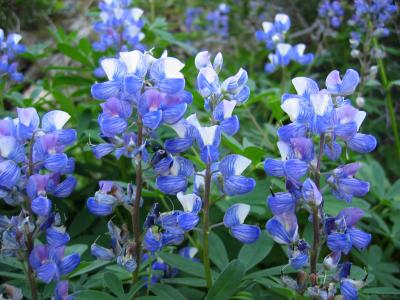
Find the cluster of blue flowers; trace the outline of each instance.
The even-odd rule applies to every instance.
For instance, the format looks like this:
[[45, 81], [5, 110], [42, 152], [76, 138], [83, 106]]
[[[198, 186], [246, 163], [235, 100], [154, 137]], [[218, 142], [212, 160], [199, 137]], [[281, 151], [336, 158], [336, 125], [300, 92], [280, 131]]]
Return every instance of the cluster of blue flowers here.
[[336, 29], [340, 27], [344, 14], [344, 10], [342, 5], [340, 1], [334, 0], [333, 1], [329, 0], [325, 0], [321, 2], [321, 3], [318, 10], [318, 13], [321, 18], [328, 19], [329, 21], [330, 26]]
[[397, 11], [397, 7], [393, 0], [374, 0], [370, 1], [364, 0], [354, 0], [354, 13], [349, 23], [356, 28], [358, 32], [365, 32], [370, 25], [369, 22], [372, 25], [375, 35], [379, 37], [382, 36], [388, 36], [390, 32], [388, 28], [385, 27], [386, 23], [390, 20], [393, 14]]
[[93, 48], [97, 51], [104, 52], [108, 49], [112, 49], [118, 51], [126, 51], [135, 49], [144, 50], [145, 46], [141, 42], [144, 37], [144, 33], [141, 31], [144, 25], [144, 20], [142, 19], [143, 11], [139, 8], [130, 8], [132, 0], [103, 0], [99, 3], [100, 15], [100, 21], [95, 22], [93, 25], [94, 30], [99, 36], [99, 40], [93, 43]]
[[[316, 267], [320, 242], [326, 240], [327, 247], [332, 251], [324, 260], [324, 267], [329, 270], [340, 269], [346, 263], [340, 264], [342, 254], [347, 255], [353, 247], [360, 250], [366, 248], [370, 242], [372, 236], [355, 227], [356, 222], [363, 216], [362, 209], [349, 207], [344, 209], [335, 217], [327, 216], [323, 209], [325, 188], [321, 188], [321, 169], [323, 156], [332, 161], [340, 160], [343, 146], [359, 153], [368, 153], [375, 149], [377, 140], [372, 136], [358, 132], [366, 113], [353, 107], [350, 100], [346, 98], [354, 92], [359, 82], [359, 74], [350, 68], [341, 79], [338, 71], [331, 71], [326, 80], [326, 89], [320, 90], [316, 82], [311, 79], [303, 77], [294, 78], [292, 82], [298, 94], [283, 94], [281, 107], [289, 116], [291, 123], [280, 127], [277, 132], [279, 137], [278, 147], [281, 154], [281, 159], [266, 159], [264, 165], [266, 173], [270, 176], [285, 178], [287, 192], [272, 192], [267, 201], [268, 205], [274, 216], [266, 225], [267, 231], [277, 243], [288, 246], [289, 263], [293, 268], [298, 269], [311, 265], [311, 273], [318, 277]], [[330, 171], [324, 170], [326, 186], [337, 199], [351, 202], [352, 198], [364, 196], [369, 190], [369, 184], [354, 177], [361, 166], [359, 163], [348, 163]], [[355, 299], [352, 295], [357, 295], [358, 284], [347, 278], [348, 272], [338, 278], [332, 278], [332, 286], [329, 280], [321, 285], [317, 285], [318, 279], [314, 279], [316, 284], [308, 289], [310, 295], [328, 295], [335, 294], [334, 282], [340, 282], [342, 295], [347, 299]], [[299, 236], [296, 214], [300, 209], [305, 209], [310, 215], [314, 228], [314, 242], [312, 246]], [[314, 140], [319, 140], [319, 146], [314, 146]]]
[[[98, 159], [113, 152], [117, 158], [123, 156], [147, 163], [156, 175], [156, 187], [165, 194], [176, 195], [183, 209], [162, 213], [156, 202], [143, 223], [144, 236], [143, 248], [152, 254], [166, 246], [182, 244], [186, 233], [194, 229], [200, 221], [199, 213], [202, 209], [206, 177], [215, 182], [223, 195], [232, 195], [248, 193], [255, 187], [255, 180], [240, 175], [250, 164], [251, 160], [239, 155], [228, 155], [220, 161], [219, 148], [222, 133], [233, 135], [239, 130], [238, 117], [232, 114], [235, 106], [248, 100], [250, 91], [247, 85], [247, 72], [241, 68], [237, 74], [220, 83], [218, 74], [222, 67], [223, 56], [219, 53], [211, 65], [208, 52], [201, 52], [196, 57], [195, 62], [199, 72], [197, 83], [199, 91], [205, 100], [205, 107], [212, 117], [212, 126], [206, 127], [201, 125], [195, 114], [185, 119], [184, 115], [188, 106], [192, 101], [192, 95], [185, 90], [185, 80], [181, 71], [184, 65], [176, 58], [168, 57], [166, 53], [157, 59], [147, 52], [121, 52], [119, 58], [110, 58], [102, 60], [102, 66], [109, 80], [92, 86], [92, 94], [94, 98], [106, 101], [101, 104], [103, 110], [98, 119], [102, 138], [106, 141], [93, 147], [93, 151]], [[112, 214], [116, 206], [121, 205], [133, 214], [137, 187], [128, 183], [126, 190], [116, 182], [102, 181], [98, 192], [86, 202], [90, 212], [96, 215], [105, 216]], [[134, 254], [138, 246], [135, 240], [130, 239], [129, 231], [125, 228], [120, 229], [109, 221], [109, 231], [112, 242], [112, 250], [93, 243], [91, 250], [94, 256], [103, 260], [114, 260], [131, 272], [137, 268], [137, 258]], [[229, 228], [233, 236], [245, 243], [252, 243], [258, 238], [260, 230], [257, 226], [242, 224], [250, 209], [248, 205], [241, 204], [234, 206], [227, 211], [224, 220], [224, 225]], [[170, 126], [177, 133], [178, 137], [165, 140], [164, 147], [158, 146], [156, 150], [152, 145], [156, 131], [163, 124]], [[193, 162], [179, 155], [195, 145], [199, 147], [201, 160], [207, 165], [207, 170], [196, 171]], [[194, 180], [193, 193], [186, 193], [191, 176]], [[135, 132], [134, 127], [140, 123], [144, 128], [139, 132]], [[142, 142], [138, 143], [139, 134]]]
[[[1, 250], [2, 254], [15, 257], [22, 260], [29, 255], [29, 264], [41, 281], [48, 283], [54, 280], [59, 281], [55, 293], [67, 292], [69, 288], [65, 289], [66, 281], [60, 281], [62, 275], [69, 273], [78, 265], [80, 260], [78, 254], [74, 254], [64, 257], [65, 245], [70, 239], [61, 223], [59, 214], [52, 211], [52, 201], [47, 197], [51, 195], [58, 198], [67, 198], [75, 188], [76, 180], [72, 174], [74, 170], [74, 159], [68, 157], [65, 153], [65, 148], [74, 143], [76, 139], [76, 130], [63, 128], [70, 117], [66, 112], [55, 110], [47, 113], [40, 119], [34, 108], [17, 108], [17, 119], [5, 118], [0, 121], [0, 197], [8, 204], [14, 206], [21, 206], [21, 212], [17, 215], [10, 218], [6, 216], [0, 216]], [[33, 242], [42, 232], [47, 234], [47, 244], [34, 247]]]
[[[205, 19], [201, 19], [204, 14], [204, 10], [200, 7], [191, 7], [186, 10], [186, 16], [185, 23], [186, 31], [190, 32], [197, 31], [206, 30], [210, 35], [217, 36], [221, 38], [225, 39], [229, 37], [229, 17], [230, 7], [224, 3], [220, 3], [218, 8], [214, 10], [207, 13]], [[204, 22], [205, 26], [202, 25]]]
[[292, 60], [300, 64], [305, 65], [310, 64], [315, 56], [311, 53], [307, 54], [304, 53], [305, 49], [305, 44], [298, 44], [294, 46], [288, 43], [285, 43], [285, 36], [290, 27], [291, 24], [289, 16], [280, 13], [275, 16], [275, 22], [262, 22], [263, 30], [256, 32], [256, 39], [265, 43], [267, 49], [275, 52], [268, 55], [269, 63], [266, 63], [264, 70], [268, 73], [271, 73], [275, 71], [279, 68], [285, 68]]
[[25, 46], [19, 43], [22, 38], [20, 34], [14, 33], [9, 33], [6, 38], [4, 32], [0, 27], [0, 78], [8, 75], [11, 80], [17, 82], [21, 82], [24, 78], [22, 73], [18, 72], [18, 64], [15, 60], [17, 56], [25, 51]]

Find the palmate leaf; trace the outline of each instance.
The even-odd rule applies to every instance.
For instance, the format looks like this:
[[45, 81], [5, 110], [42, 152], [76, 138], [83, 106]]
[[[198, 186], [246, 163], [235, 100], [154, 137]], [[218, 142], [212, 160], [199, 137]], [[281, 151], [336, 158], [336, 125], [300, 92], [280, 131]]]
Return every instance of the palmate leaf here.
[[224, 270], [219, 276], [216, 280], [204, 300], [221, 300], [228, 299], [239, 289], [240, 285], [245, 273], [245, 268], [242, 262], [238, 260], [233, 260]]
[[124, 291], [122, 283], [118, 277], [115, 274], [108, 272], [104, 274], [104, 286], [106, 287], [119, 298], [123, 298], [124, 294], [125, 294]]
[[119, 298], [117, 298], [112, 296], [105, 292], [92, 290], [85, 290], [83, 291], [79, 291], [78, 293], [74, 294], [75, 299], [78, 300], [94, 300], [92, 299], [99, 300], [115, 300]]
[[228, 255], [224, 244], [220, 237], [215, 233], [211, 232], [209, 236], [209, 250], [210, 260], [221, 270], [223, 270], [229, 262]]
[[151, 284], [149, 288], [154, 294], [163, 299], [168, 300], [184, 300], [186, 299], [184, 295], [183, 295], [176, 289], [171, 286], [163, 284]]

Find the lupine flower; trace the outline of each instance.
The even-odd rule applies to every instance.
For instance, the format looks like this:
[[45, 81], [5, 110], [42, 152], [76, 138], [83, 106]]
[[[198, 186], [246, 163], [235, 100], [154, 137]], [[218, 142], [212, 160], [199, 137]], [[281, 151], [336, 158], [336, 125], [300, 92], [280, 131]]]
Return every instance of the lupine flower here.
[[219, 36], [222, 38], [227, 38], [229, 35], [229, 16], [230, 8], [227, 4], [223, 3], [221, 3], [216, 10], [212, 11], [207, 14], [207, 24], [206, 28], [210, 34], [214, 34]]
[[293, 46], [289, 43], [285, 43], [285, 35], [290, 28], [290, 18], [285, 14], [277, 14], [275, 17], [275, 22], [262, 22], [263, 31], [257, 31], [255, 33], [257, 40], [264, 42], [267, 49], [274, 52], [269, 54], [268, 57], [269, 62], [265, 64], [264, 70], [268, 73], [271, 73], [275, 71], [279, 68], [285, 68], [291, 61], [295, 61], [302, 65], [306, 65], [312, 62], [314, 57], [313, 54], [304, 54], [305, 48], [305, 44], [300, 44]]
[[331, 27], [336, 28], [340, 27], [344, 14], [344, 10], [340, 1], [337, 1], [325, 0], [323, 1], [322, 1], [318, 9], [318, 13], [321, 18], [327, 18]]
[[[375, 137], [358, 132], [366, 114], [353, 107], [350, 100], [343, 98], [354, 92], [359, 82], [358, 72], [349, 69], [341, 79], [338, 71], [331, 71], [326, 80], [327, 90], [320, 90], [316, 82], [308, 78], [299, 77], [292, 80], [297, 94], [286, 94], [282, 96], [282, 108], [289, 116], [291, 123], [280, 127], [277, 132], [279, 137], [278, 146], [282, 159], [267, 158], [263, 164], [267, 175], [286, 178], [286, 192], [272, 192], [267, 201], [269, 207], [274, 216], [266, 224], [267, 231], [277, 243], [288, 245], [289, 265], [296, 269], [308, 266], [310, 247], [307, 241], [299, 237], [296, 213], [301, 209], [305, 209], [310, 215], [309, 219], [312, 223], [317, 220], [320, 224], [313, 224], [314, 228], [321, 226], [324, 230], [319, 238], [326, 241], [328, 248], [332, 251], [324, 260], [324, 267], [328, 270], [338, 269], [340, 276], [332, 275], [332, 280], [323, 286], [317, 285], [307, 288], [309, 296], [321, 299], [326, 299], [334, 296], [336, 292], [335, 284], [340, 281], [342, 296], [346, 299], [357, 297], [357, 288], [347, 278], [349, 270], [346, 263], [339, 264], [343, 253], [348, 254], [353, 247], [361, 250], [367, 247], [371, 240], [371, 235], [355, 227], [356, 222], [364, 215], [360, 208], [345, 208], [335, 217], [328, 216], [323, 209], [325, 195], [321, 186], [320, 175], [323, 157], [333, 160], [339, 160], [343, 143], [350, 149], [362, 153], [371, 152], [376, 146]], [[369, 189], [369, 183], [354, 177], [361, 164], [356, 162], [346, 164], [326, 172], [326, 183], [331, 189], [333, 195], [338, 199], [350, 202], [353, 197], [365, 196]], [[318, 155], [315, 154], [314, 137], [319, 138]], [[292, 285], [296, 291], [300, 288], [296, 283]]]
[[358, 208], [345, 208], [334, 218], [328, 218], [325, 225], [326, 230], [328, 235], [327, 240], [327, 244], [329, 249], [335, 252], [342, 252], [346, 254], [350, 251], [353, 246], [360, 250], [366, 248], [369, 244], [371, 240], [371, 235], [361, 230], [354, 227], [357, 222], [363, 215], [363, 211]]
[[62, 275], [65, 275], [73, 271], [80, 263], [80, 254], [74, 253], [64, 257], [65, 246], [69, 239], [68, 234], [57, 229], [52, 229], [47, 231], [47, 240], [48, 244], [36, 246], [30, 254], [29, 257], [29, 262], [39, 279], [46, 283], [50, 283], [52, 281], [59, 281]]
[[100, 20], [94, 23], [93, 24], [93, 28], [99, 36], [99, 40], [93, 43], [93, 48], [97, 51], [101, 51], [103, 52], [110, 48], [117, 50], [130, 50], [135, 49], [144, 50], [145, 47], [141, 43], [145, 35], [141, 31], [144, 25], [144, 20], [142, 19], [143, 11], [139, 8], [130, 8], [131, 0], [125, 0], [121, 1], [115, 0], [104, 0], [99, 2], [100, 15]]
[[198, 7], [189, 7], [186, 9], [185, 16], [185, 25], [186, 31], [190, 32], [193, 31], [199, 31], [201, 28], [199, 24], [198, 23], [199, 18], [201, 15], [203, 11], [202, 8]]
[[65, 280], [61, 280], [63, 281], [59, 281], [56, 286], [54, 292], [54, 300], [71, 300], [75, 299], [74, 297], [69, 295], [68, 292], [69, 282]]
[[22, 38], [20, 34], [14, 33], [9, 33], [6, 39], [3, 29], [0, 28], [0, 76], [8, 75], [11, 80], [17, 82], [21, 82], [24, 78], [23, 74], [17, 71], [18, 63], [14, 61], [19, 54], [25, 52], [25, 46], [19, 43]]
[[221, 173], [222, 181], [222, 187], [221, 189], [223, 193], [230, 196], [240, 194], [245, 194], [251, 192], [254, 188], [256, 183], [254, 179], [245, 177], [241, 175], [244, 170], [251, 164], [251, 161], [245, 157], [240, 155], [228, 155], [222, 159], [218, 165], [219, 172]]
[[258, 238], [260, 234], [260, 227], [253, 225], [243, 224], [245, 219], [250, 211], [250, 206], [246, 204], [234, 204], [227, 210], [224, 216], [224, 225], [230, 229], [230, 233], [237, 239], [243, 243], [248, 244], [255, 242]]

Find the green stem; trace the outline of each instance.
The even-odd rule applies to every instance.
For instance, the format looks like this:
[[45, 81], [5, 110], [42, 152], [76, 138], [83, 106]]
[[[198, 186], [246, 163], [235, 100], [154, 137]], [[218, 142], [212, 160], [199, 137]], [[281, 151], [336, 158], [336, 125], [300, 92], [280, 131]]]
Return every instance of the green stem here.
[[[311, 254], [310, 264], [311, 274], [313, 274], [316, 276], [311, 277], [314, 282], [312, 282], [313, 286], [317, 285], [317, 265], [319, 253], [320, 241], [320, 229], [319, 210], [319, 206], [313, 205], [312, 209], [313, 231], [313, 242]], [[319, 190], [320, 187], [320, 173], [323, 151], [325, 140], [325, 135], [322, 133], [320, 137], [319, 150], [316, 170], [314, 176], [315, 183]]]
[[[136, 178], [135, 182], [136, 186], [136, 192], [133, 206], [132, 217], [132, 227], [134, 236], [135, 244], [135, 257], [137, 265], [135, 270], [132, 275], [132, 281], [133, 285], [138, 281], [138, 277], [140, 269], [141, 257], [141, 237], [140, 214], [140, 201], [142, 193], [143, 179], [141, 157], [140, 152], [136, 158]], [[143, 142], [143, 124], [140, 116], [138, 116], [137, 124], [138, 128], [137, 144], [140, 148]]]
[[211, 180], [211, 167], [209, 162], [206, 167], [205, 180], [204, 194], [203, 201], [203, 255], [203, 261], [206, 281], [207, 285], [207, 289], [210, 289], [212, 285], [212, 281], [210, 264], [209, 255], [209, 210], [210, 202]]
[[[396, 116], [392, 100], [391, 93], [391, 87], [388, 81], [385, 69], [384, 63], [382, 58], [378, 57], [377, 60], [384, 89], [386, 96], [386, 104], [389, 114], [390, 121], [393, 133], [398, 156], [400, 159], [400, 139], [396, 120]], [[379, 45], [376, 37], [373, 37], [372, 39], [375, 48], [378, 49]]]

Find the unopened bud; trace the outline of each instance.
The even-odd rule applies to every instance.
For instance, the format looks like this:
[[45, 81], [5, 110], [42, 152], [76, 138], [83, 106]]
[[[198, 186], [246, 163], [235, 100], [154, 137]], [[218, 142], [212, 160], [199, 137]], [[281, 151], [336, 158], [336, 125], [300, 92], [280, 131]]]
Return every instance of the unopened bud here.
[[363, 107], [365, 104], [365, 98], [360, 96], [359, 95], [356, 99], [356, 103], [358, 107]]

